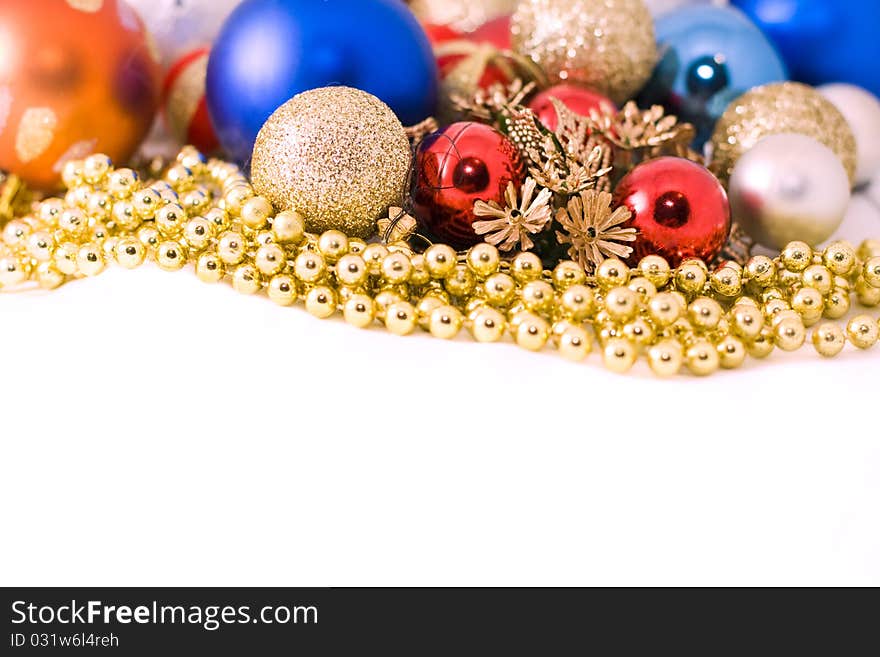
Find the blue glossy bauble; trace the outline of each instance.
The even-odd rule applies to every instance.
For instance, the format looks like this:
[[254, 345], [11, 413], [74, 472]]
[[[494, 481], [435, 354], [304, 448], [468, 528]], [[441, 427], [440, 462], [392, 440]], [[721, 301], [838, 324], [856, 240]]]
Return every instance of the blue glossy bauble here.
[[697, 130], [696, 146], [701, 146], [710, 137], [715, 124], [731, 101], [754, 86], [787, 79], [787, 71], [778, 53], [765, 36], [740, 11], [728, 7], [708, 6], [685, 6], [662, 15], [655, 21], [660, 60], [651, 79], [639, 98], [640, 105], [661, 104], [670, 112], [693, 124]]
[[438, 90], [438, 74], [430, 43], [416, 19], [401, 0], [245, 0], [227, 19], [212, 49], [208, 66], [206, 89], [209, 112], [219, 140], [233, 158], [243, 164], [249, 160], [258, 131], [276, 109], [296, 94], [312, 89], [337, 84], [358, 88], [373, 94], [389, 105], [405, 125], [417, 123], [435, 112]]
[[880, 37], [880, 0], [733, 0], [775, 43], [789, 67], [793, 79], [815, 85], [833, 82], [844, 82], [862, 87], [880, 96]]

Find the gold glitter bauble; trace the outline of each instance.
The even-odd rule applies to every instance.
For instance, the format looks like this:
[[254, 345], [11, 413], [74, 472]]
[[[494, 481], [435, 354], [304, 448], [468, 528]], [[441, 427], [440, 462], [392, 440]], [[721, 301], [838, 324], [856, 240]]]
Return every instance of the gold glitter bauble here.
[[334, 228], [354, 237], [369, 237], [375, 233], [377, 220], [393, 205], [400, 205], [411, 157], [410, 145], [404, 128], [391, 109], [376, 97], [360, 90], [340, 86], [316, 89], [297, 95], [274, 112], [261, 129], [256, 140], [251, 165], [252, 182], [256, 191], [270, 200], [278, 210], [295, 210], [304, 216], [307, 230], [317, 233]]
[[650, 78], [657, 59], [653, 17], [643, 0], [521, 0], [512, 18], [512, 44], [515, 51], [530, 58], [543, 69], [551, 79], [582, 83], [606, 95], [619, 105], [634, 96]]
[[512, 13], [518, 0], [412, 0], [409, 5], [414, 14], [423, 22], [435, 25], [447, 25], [460, 32], [470, 32], [489, 21]]
[[733, 101], [718, 122], [711, 140], [712, 158], [710, 167], [719, 179], [726, 184], [739, 158], [766, 136], [784, 133], [796, 133], [812, 137], [834, 151], [841, 160], [852, 184], [855, 180], [857, 157], [856, 142], [850, 126], [837, 108], [814, 88], [800, 83], [786, 82], [756, 87]]

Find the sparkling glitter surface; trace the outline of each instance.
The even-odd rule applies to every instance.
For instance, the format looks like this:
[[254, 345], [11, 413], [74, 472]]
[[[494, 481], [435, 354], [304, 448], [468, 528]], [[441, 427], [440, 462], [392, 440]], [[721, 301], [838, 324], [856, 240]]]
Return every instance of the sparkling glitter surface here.
[[512, 19], [513, 49], [537, 63], [551, 76], [563, 81], [580, 82], [608, 96], [617, 104], [621, 104], [639, 91], [651, 76], [657, 57], [652, 15], [643, 0], [521, 0]]
[[48, 107], [27, 108], [22, 115], [16, 136], [15, 147], [16, 153], [21, 163], [27, 163], [39, 157], [49, 148], [53, 140], [58, 121], [55, 113]]
[[759, 86], [732, 102], [717, 124], [711, 141], [712, 157], [710, 168], [726, 184], [738, 159], [764, 137], [782, 133], [796, 133], [809, 136], [824, 144], [837, 154], [843, 163], [851, 182], [855, 180], [857, 154], [855, 138], [846, 120], [836, 107], [813, 88], [799, 83], [787, 82]]
[[335, 228], [351, 236], [366, 237], [374, 235], [377, 219], [392, 205], [400, 205], [411, 156], [409, 141], [401, 123], [390, 109], [376, 97], [362, 91], [346, 87], [328, 87], [302, 93], [281, 106], [269, 119], [258, 134], [253, 154], [251, 169], [253, 185], [258, 192], [268, 198], [278, 210], [294, 209], [304, 216], [308, 230], [316, 233]]

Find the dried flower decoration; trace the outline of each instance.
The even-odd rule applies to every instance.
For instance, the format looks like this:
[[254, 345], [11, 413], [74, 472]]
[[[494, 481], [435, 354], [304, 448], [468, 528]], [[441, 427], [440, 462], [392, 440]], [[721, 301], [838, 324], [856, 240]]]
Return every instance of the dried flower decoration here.
[[588, 190], [570, 198], [566, 208], [559, 208], [556, 219], [565, 232], [556, 231], [556, 235], [560, 244], [569, 244], [568, 256], [577, 262], [587, 271], [592, 270], [608, 257], [628, 258], [634, 249], [623, 243], [636, 241], [637, 229], [620, 227], [632, 217], [630, 212], [625, 206], [612, 210], [612, 197], [610, 193]]
[[479, 217], [490, 217], [491, 219], [474, 222], [473, 227], [477, 234], [483, 236], [486, 242], [495, 246], [501, 251], [508, 252], [518, 248], [528, 252], [535, 245], [530, 236], [539, 233], [548, 225], [552, 218], [552, 212], [549, 202], [553, 196], [548, 189], [542, 189], [535, 195], [537, 184], [533, 178], [527, 178], [519, 195], [514, 184], [509, 183], [505, 193], [506, 206], [502, 207], [496, 202], [476, 201], [474, 208], [474, 214]]

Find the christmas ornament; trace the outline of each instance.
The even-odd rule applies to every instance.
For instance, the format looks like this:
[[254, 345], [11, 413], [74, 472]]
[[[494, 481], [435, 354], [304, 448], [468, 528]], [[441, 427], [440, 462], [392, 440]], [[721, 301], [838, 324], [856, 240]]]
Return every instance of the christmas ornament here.
[[337, 229], [357, 237], [367, 237], [375, 233], [376, 222], [389, 206], [401, 203], [410, 162], [410, 144], [403, 127], [390, 108], [369, 93], [346, 87], [328, 87], [299, 94], [275, 111], [259, 132], [254, 149], [251, 168], [254, 188], [278, 208], [296, 211], [303, 216], [307, 229], [313, 231]]
[[409, 4], [414, 14], [425, 23], [436, 25], [448, 26], [460, 33], [472, 32], [494, 19], [510, 15], [514, 10], [517, 0], [412, 0]]
[[31, 186], [47, 189], [57, 186], [64, 162], [101, 150], [120, 160], [130, 157], [148, 130], [159, 100], [160, 78], [159, 67], [149, 47], [145, 30], [134, 10], [118, 0], [107, 0], [94, 6], [53, 0], [33, 0], [28, 2], [4, 3], [0, 16], [0, 168], [15, 173]]
[[821, 94], [833, 103], [845, 118], [853, 132], [857, 148], [857, 163], [856, 180], [857, 184], [868, 184], [880, 171], [880, 99], [862, 88], [847, 84], [828, 84], [818, 89]]
[[534, 245], [530, 235], [540, 233], [551, 221], [552, 213], [549, 203], [553, 193], [545, 188], [536, 194], [537, 185], [534, 179], [527, 178], [519, 195], [513, 182], [508, 183], [505, 193], [505, 207], [494, 201], [485, 202], [479, 200], [475, 202], [473, 213], [476, 217], [487, 219], [473, 222], [474, 232], [490, 244], [505, 252], [516, 250], [530, 251]]
[[682, 158], [662, 157], [644, 162], [636, 167], [619, 182], [614, 194], [614, 206], [625, 206], [632, 213], [632, 219], [625, 225], [636, 229], [638, 233], [629, 262], [636, 262], [648, 255], [660, 255], [675, 266], [688, 259], [697, 258], [709, 263], [718, 255], [728, 239], [731, 227], [730, 209], [725, 191], [717, 179], [703, 166]]
[[877, 27], [880, 23], [880, 4], [874, 0], [852, 0], [845, 2], [834, 0], [734, 0], [733, 4], [746, 13], [776, 45], [787, 64], [793, 79], [815, 85], [836, 82], [844, 82], [862, 87], [876, 95], [880, 95], [880, 69], [872, 63], [880, 60], [880, 41], [876, 37]]
[[205, 82], [209, 52], [208, 48], [200, 48], [180, 58], [167, 73], [163, 87], [163, 110], [170, 132], [178, 144], [192, 144], [202, 151], [210, 153], [216, 150], [219, 145], [208, 113], [205, 95]]
[[511, 29], [514, 50], [532, 59], [553, 79], [564, 82], [580, 83], [596, 90], [620, 104], [635, 95], [649, 78], [656, 62], [656, 51], [652, 16], [642, 0], [521, 0], [513, 16]]
[[634, 250], [627, 243], [636, 241], [637, 229], [620, 227], [633, 216], [626, 207], [612, 208], [612, 197], [611, 193], [588, 190], [570, 198], [566, 207], [558, 210], [556, 219], [565, 232], [556, 231], [556, 236], [560, 244], [569, 245], [568, 255], [585, 270], [591, 271], [600, 265], [606, 258], [628, 258]]
[[574, 113], [584, 116], [588, 116], [593, 112], [609, 114], [616, 114], [617, 109], [611, 101], [606, 96], [584, 87], [572, 84], [559, 84], [538, 93], [528, 104], [529, 108], [534, 112], [541, 123], [552, 131], [556, 129], [558, 121], [557, 111], [552, 101], [554, 98], [561, 102]]
[[481, 240], [472, 227], [475, 221], [474, 206], [477, 201], [495, 202], [500, 208], [505, 201], [505, 193], [512, 182], [517, 190], [525, 180], [524, 164], [518, 150], [504, 135], [484, 124], [469, 122], [458, 122], [423, 140], [416, 155], [417, 181], [412, 195], [416, 214], [421, 223], [437, 237], [458, 248], [466, 248]]
[[833, 150], [842, 161], [850, 179], [854, 183], [857, 158], [855, 138], [846, 120], [834, 105], [813, 88], [797, 83], [788, 82], [766, 85], [753, 89], [731, 103], [717, 124], [711, 140], [711, 168], [721, 180], [727, 181], [738, 158], [765, 136], [782, 133], [798, 133], [813, 137]]
[[[862, 350], [876, 346], [880, 333], [876, 316], [858, 313], [843, 326], [836, 323], [856, 300], [866, 307], [880, 306], [880, 241], [867, 240], [857, 248], [839, 241], [818, 252], [803, 242], [788, 243], [777, 257], [754, 256], [741, 266], [725, 262], [713, 271], [704, 261], [690, 260], [673, 267], [659, 255], [645, 256], [633, 269], [615, 257], [601, 262], [590, 279], [576, 262], [564, 259], [549, 272], [535, 253], [521, 253], [504, 263], [493, 245], [478, 243], [459, 257], [449, 245], [435, 244], [421, 254], [328, 231], [320, 235], [308, 233], [296, 212], [264, 212], [267, 201], [255, 192], [240, 169], [230, 163], [205, 159], [193, 148], [184, 148], [159, 180], [139, 180], [130, 169], [114, 169], [104, 155], [73, 162], [65, 168], [65, 180], [72, 188], [64, 198], [49, 198], [15, 215], [0, 232], [0, 291], [18, 291], [32, 283], [51, 290], [70, 280], [98, 275], [113, 263], [132, 270], [149, 259], [165, 271], [179, 271], [191, 262], [198, 278], [205, 283], [230, 282], [236, 292], [251, 295], [263, 293], [274, 303], [286, 307], [302, 300], [307, 311], [318, 319], [339, 316], [354, 327], [366, 328], [379, 323], [398, 336], [421, 330], [441, 339], [454, 339], [465, 327], [478, 342], [498, 342], [508, 335], [522, 348], [536, 352], [552, 345], [566, 360], [583, 361], [595, 348], [608, 370], [621, 373], [631, 369], [641, 353], [657, 376], [673, 376], [684, 367], [698, 376], [742, 366], [747, 357], [766, 358], [773, 350], [794, 351], [806, 343], [807, 327], [818, 324], [810, 341], [823, 358], [838, 355], [847, 343]], [[118, 197], [113, 211], [122, 221], [102, 224], [107, 188]], [[216, 199], [202, 191], [225, 190]]]
[[249, 157], [258, 131], [273, 111], [295, 94], [330, 84], [344, 84], [365, 90], [386, 102], [405, 124], [417, 123], [434, 113], [437, 100], [437, 69], [427, 38], [411, 12], [397, 0], [247, 0], [235, 10], [225, 24], [212, 49], [207, 72], [207, 95], [209, 112], [220, 142], [237, 161], [244, 162]]
[[713, 4], [717, 6], [723, 6], [727, 4], [727, 0], [645, 0], [646, 4], [654, 17], [659, 17], [669, 12], [683, 7], [707, 5]]
[[715, 124], [730, 102], [755, 86], [786, 80], [787, 73], [782, 60], [766, 37], [739, 10], [708, 5], [687, 5], [658, 17], [655, 25], [660, 59], [648, 84], [639, 97], [642, 105], [661, 104], [670, 112], [693, 124], [697, 131], [696, 145], [701, 146], [710, 137]]
[[782, 249], [787, 243], [797, 239], [815, 246], [831, 237], [843, 221], [850, 199], [850, 188], [848, 176], [836, 154], [823, 144], [808, 136], [796, 134], [780, 134], [765, 137], [741, 157], [734, 168], [729, 185], [729, 197], [733, 215], [747, 233], [764, 246]]
[[124, 0], [137, 10], [156, 44], [164, 67], [171, 66], [184, 55], [199, 48], [210, 46], [219, 32], [222, 24], [241, 0]]

